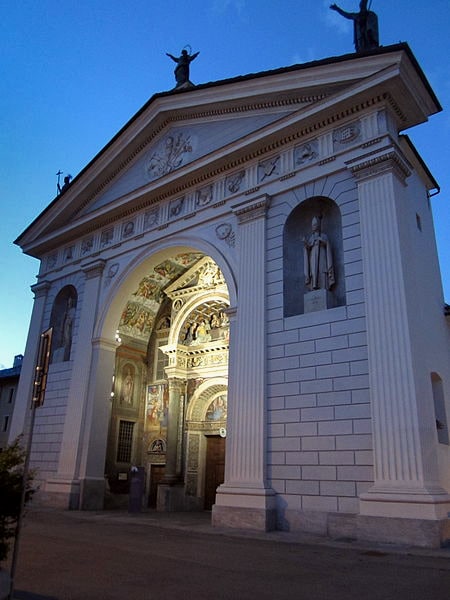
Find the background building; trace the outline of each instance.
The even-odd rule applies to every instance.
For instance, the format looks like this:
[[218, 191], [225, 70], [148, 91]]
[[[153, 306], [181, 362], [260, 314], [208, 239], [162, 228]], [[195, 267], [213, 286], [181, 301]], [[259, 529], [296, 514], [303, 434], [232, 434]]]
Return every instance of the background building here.
[[0, 452], [8, 443], [9, 433], [11, 425], [20, 373], [23, 359], [23, 355], [18, 355], [14, 357], [13, 367], [0, 370]]

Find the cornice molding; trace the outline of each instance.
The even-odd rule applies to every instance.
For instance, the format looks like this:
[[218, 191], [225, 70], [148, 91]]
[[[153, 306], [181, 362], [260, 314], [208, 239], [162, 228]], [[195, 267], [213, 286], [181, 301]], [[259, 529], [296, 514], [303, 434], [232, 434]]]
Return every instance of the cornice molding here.
[[399, 179], [404, 183], [407, 178], [411, 175], [412, 168], [408, 161], [402, 156], [398, 149], [391, 147], [382, 153], [375, 152], [358, 159], [358, 162], [350, 161], [347, 164], [355, 178], [360, 181], [380, 175], [384, 173], [394, 171]]
[[266, 194], [258, 198], [250, 201], [240, 203], [231, 207], [232, 211], [237, 217], [239, 224], [241, 224], [256, 220], [256, 219], [265, 218], [272, 198]]
[[33, 293], [35, 299], [43, 297], [46, 297], [48, 292], [51, 287], [51, 286], [50, 282], [46, 281], [42, 281], [37, 283], [30, 286]]
[[86, 263], [81, 266], [81, 270], [85, 273], [86, 279], [90, 279], [101, 276], [106, 265], [106, 261], [102, 259], [99, 259], [91, 262]]

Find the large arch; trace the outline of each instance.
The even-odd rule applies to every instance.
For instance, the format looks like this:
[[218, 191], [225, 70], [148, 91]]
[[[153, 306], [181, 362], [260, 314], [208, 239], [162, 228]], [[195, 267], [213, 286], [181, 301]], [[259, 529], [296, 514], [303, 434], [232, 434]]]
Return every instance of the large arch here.
[[[126, 491], [126, 487], [118, 485], [119, 477], [123, 479], [132, 462], [145, 470], [148, 488], [152, 487], [157, 468], [163, 465], [173, 443], [168, 432], [168, 415], [174, 408], [169, 409], [169, 396], [177, 395], [176, 404], [181, 415], [182, 428], [186, 420], [184, 405], [188, 402], [187, 388], [195, 395], [195, 387], [190, 386], [200, 377], [210, 377], [216, 372], [223, 374], [229, 360], [219, 360], [216, 367], [197, 358], [204, 350], [201, 343], [195, 347], [196, 359], [186, 359], [186, 368], [173, 371], [163, 382], [152, 370], [152, 365], [156, 363], [153, 352], [159, 353], [158, 345], [154, 346], [154, 337], [169, 335], [170, 329], [157, 331], [157, 324], [165, 322], [161, 315], [163, 300], [155, 306], [151, 332], [146, 340], [120, 339], [117, 334], [125, 306], [135, 294], [143, 280], [160, 265], [174, 260], [181, 256], [193, 257], [193, 263], [203, 264], [208, 256], [218, 267], [228, 290], [199, 290], [195, 297], [187, 297], [185, 306], [176, 318], [170, 339], [171, 346], [177, 346], [180, 328], [187, 316], [199, 310], [204, 303], [211, 305], [211, 300], [224, 306], [236, 305], [237, 295], [234, 272], [230, 264], [216, 248], [207, 242], [179, 236], [159, 244], [151, 245], [131, 259], [117, 277], [105, 290], [94, 333], [94, 349], [105, 358], [94, 363], [102, 366], [102, 372], [96, 371], [94, 366], [91, 373], [92, 422], [89, 430], [98, 432], [96, 442], [90, 437], [89, 447], [96, 448], [106, 459], [106, 473], [113, 473], [110, 480], [110, 493]], [[192, 472], [188, 472], [188, 433], [176, 455], [176, 467], [184, 481], [186, 489], [192, 491]], [[186, 502], [188, 508], [203, 508], [203, 487], [204, 476], [201, 472], [194, 492]], [[112, 398], [107, 416], [104, 410], [96, 411], [95, 406], [101, 396], [106, 397], [111, 392]], [[181, 275], [177, 272], [163, 282], [167, 290]], [[211, 357], [218, 350], [211, 341], [204, 356]], [[208, 435], [217, 435], [214, 424], [208, 422]], [[228, 339], [220, 344], [220, 351], [227, 354]], [[184, 349], [186, 357], [194, 353], [194, 349]], [[194, 268], [187, 259], [186, 272]], [[123, 392], [125, 384], [129, 386], [127, 394]], [[203, 420], [207, 420], [205, 407]], [[227, 390], [223, 383], [220, 390]], [[142, 440], [140, 447], [136, 440]], [[185, 382], [179, 387], [181, 379]]]

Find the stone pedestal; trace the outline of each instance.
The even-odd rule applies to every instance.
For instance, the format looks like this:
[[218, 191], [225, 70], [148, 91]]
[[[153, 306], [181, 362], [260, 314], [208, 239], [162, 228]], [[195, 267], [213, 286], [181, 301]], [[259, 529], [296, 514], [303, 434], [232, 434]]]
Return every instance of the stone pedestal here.
[[318, 290], [313, 290], [304, 294], [304, 314], [308, 313], [325, 310], [333, 307], [333, 297], [329, 290], [323, 289], [316, 289]]

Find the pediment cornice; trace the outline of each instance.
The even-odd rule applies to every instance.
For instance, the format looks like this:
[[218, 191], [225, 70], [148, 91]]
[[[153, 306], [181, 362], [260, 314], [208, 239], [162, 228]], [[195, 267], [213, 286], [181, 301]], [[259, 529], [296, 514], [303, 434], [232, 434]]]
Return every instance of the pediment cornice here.
[[[221, 87], [195, 90], [187, 93], [159, 98], [133, 122], [101, 156], [90, 164], [77, 182], [33, 223], [17, 241], [25, 251], [39, 257], [51, 248], [97, 231], [123, 219], [132, 219], [156, 205], [191, 196], [189, 212], [190, 217], [201, 209], [224, 204], [228, 194], [211, 194], [211, 199], [201, 205], [194, 197], [202, 188], [241, 171], [246, 175], [245, 185], [239, 189], [240, 194], [262, 193], [261, 189], [267, 181], [258, 177], [258, 166], [300, 144], [315, 144], [320, 136], [331, 136], [327, 143], [329, 148], [318, 157], [321, 165], [331, 161], [340, 150], [333, 146], [333, 132], [376, 111], [386, 110], [390, 113], [398, 131], [424, 120], [439, 108], [417, 72], [409, 53], [398, 47], [391, 57], [388, 52], [337, 65], [343, 73], [333, 72], [334, 88], [331, 77], [331, 64], [316, 72], [317, 79], [324, 82], [322, 89], [314, 85], [314, 67], [300, 78], [295, 71], [281, 75], [284, 92], [269, 79], [264, 97], [264, 78], [244, 82], [242, 91], [233, 83], [223, 96]], [[273, 121], [156, 179], [126, 192], [104, 205], [83, 214], [86, 209], [148, 150], [156, 140], [161, 140], [164, 132], [176, 125], [188, 126], [248, 115], [262, 114], [272, 110], [276, 116]], [[275, 174], [281, 180], [292, 176], [303, 166], [293, 163], [292, 157]], [[356, 139], [354, 144], [372, 143], [367, 139]], [[165, 227], [170, 219], [158, 222], [158, 227]], [[350, 67], [357, 65], [352, 74]]]

